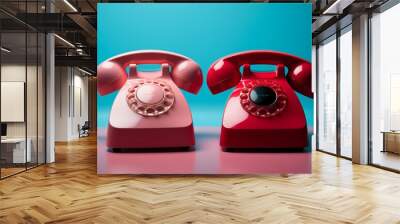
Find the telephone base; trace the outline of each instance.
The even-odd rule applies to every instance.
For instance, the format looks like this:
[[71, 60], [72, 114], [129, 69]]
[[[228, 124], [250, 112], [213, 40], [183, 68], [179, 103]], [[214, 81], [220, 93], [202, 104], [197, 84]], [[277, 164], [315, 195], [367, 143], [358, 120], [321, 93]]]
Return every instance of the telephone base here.
[[307, 128], [287, 129], [266, 129], [262, 130], [258, 129], [247, 129], [227, 128], [222, 125], [221, 132], [220, 144], [222, 148], [302, 148], [307, 147], [308, 143]]
[[160, 148], [183, 147], [187, 147], [195, 145], [194, 129], [192, 123], [188, 126], [183, 127], [163, 128], [119, 128], [109, 125], [107, 131], [107, 140], [106, 144], [108, 148]]

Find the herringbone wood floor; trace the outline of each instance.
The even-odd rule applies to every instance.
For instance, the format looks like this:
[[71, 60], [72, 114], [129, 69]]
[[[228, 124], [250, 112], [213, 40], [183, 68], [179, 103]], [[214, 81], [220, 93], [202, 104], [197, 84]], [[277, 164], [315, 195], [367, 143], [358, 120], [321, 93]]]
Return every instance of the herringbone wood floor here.
[[40, 167], [10, 178], [0, 181], [0, 223], [173, 223], [382, 223], [400, 223], [400, 175], [375, 168], [366, 166], [353, 165], [348, 161], [318, 152], [313, 152], [313, 175], [294, 175], [284, 176], [272, 175], [254, 176], [250, 175], [220, 176], [100, 176], [96, 175], [96, 141], [93, 136], [80, 141], [57, 145], [57, 163]]

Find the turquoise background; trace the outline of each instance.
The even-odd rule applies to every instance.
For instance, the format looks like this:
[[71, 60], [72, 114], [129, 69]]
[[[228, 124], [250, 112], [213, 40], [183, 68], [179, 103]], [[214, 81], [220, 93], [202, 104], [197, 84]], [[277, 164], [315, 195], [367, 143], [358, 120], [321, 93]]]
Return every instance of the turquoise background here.
[[[245, 3], [146, 3], [142, 4], [116, 3], [109, 4], [101, 2], [98, 6], [98, 64], [113, 56], [130, 51], [136, 50], [153, 49], [171, 51], [184, 55], [196, 61], [202, 68], [204, 79], [202, 88], [197, 96], [183, 91], [192, 111], [195, 126], [220, 126], [225, 105], [231, 90], [213, 96], [208, 89], [205, 80], [208, 67], [219, 58], [240, 51], [262, 49], [280, 51], [295, 55], [311, 62], [311, 23], [312, 19], [311, 4]], [[98, 96], [98, 125], [101, 129], [107, 125], [109, 111], [117, 92], [104, 96]], [[313, 100], [298, 94], [302, 103], [307, 118], [308, 126], [313, 126]]]

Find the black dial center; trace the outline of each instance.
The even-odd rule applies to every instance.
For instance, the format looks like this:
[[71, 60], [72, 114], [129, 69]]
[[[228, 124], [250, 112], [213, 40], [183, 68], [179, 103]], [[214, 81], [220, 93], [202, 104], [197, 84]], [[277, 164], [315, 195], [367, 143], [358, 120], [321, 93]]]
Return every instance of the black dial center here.
[[259, 86], [254, 88], [253, 88], [251, 92], [250, 93], [250, 100], [254, 103], [261, 106], [268, 106], [274, 104], [277, 98], [276, 92], [271, 88], [266, 86]]

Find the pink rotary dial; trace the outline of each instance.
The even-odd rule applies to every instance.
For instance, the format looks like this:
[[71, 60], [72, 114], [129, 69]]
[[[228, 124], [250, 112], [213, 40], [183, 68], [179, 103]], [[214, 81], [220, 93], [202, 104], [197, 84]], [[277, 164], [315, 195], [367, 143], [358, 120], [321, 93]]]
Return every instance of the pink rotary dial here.
[[167, 112], [173, 105], [175, 98], [170, 86], [161, 80], [152, 80], [138, 79], [128, 90], [127, 96], [126, 98], [129, 108], [133, 111], [143, 116], [158, 116]]
[[164, 97], [164, 92], [162, 87], [158, 85], [150, 84], [143, 84], [137, 88], [136, 96], [139, 101], [145, 104], [155, 104], [160, 102]]

